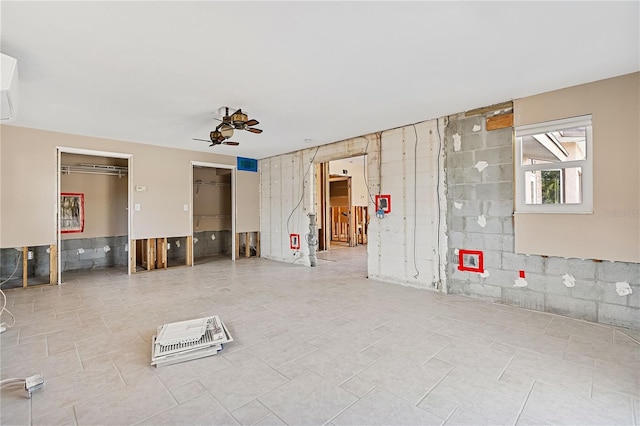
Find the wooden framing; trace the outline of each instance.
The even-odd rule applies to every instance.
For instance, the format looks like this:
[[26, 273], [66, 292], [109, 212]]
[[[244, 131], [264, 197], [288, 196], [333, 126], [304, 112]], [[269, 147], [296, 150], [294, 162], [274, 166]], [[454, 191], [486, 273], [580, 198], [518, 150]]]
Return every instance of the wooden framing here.
[[507, 113], [509, 114], [504, 114], [487, 117], [486, 122], [486, 130], [490, 131], [504, 128], [513, 127], [513, 113]]
[[260, 234], [259, 230], [254, 232], [246, 232], [236, 233], [235, 238], [235, 242], [236, 260], [241, 258], [240, 242], [244, 235], [245, 244], [244, 257], [251, 257], [251, 233], [256, 235], [255, 243], [256, 251], [256, 257], [260, 257]]

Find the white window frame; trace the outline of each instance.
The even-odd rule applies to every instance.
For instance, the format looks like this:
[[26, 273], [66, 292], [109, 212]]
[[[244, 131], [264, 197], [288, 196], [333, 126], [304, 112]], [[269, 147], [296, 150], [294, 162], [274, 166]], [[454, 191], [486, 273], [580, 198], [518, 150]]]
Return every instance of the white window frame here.
[[[515, 213], [548, 213], [593, 214], [593, 152], [592, 119], [591, 114], [582, 116], [515, 127], [515, 176], [516, 192], [515, 196], [516, 204]], [[582, 126], [586, 127], [586, 159], [580, 160], [528, 165], [522, 165], [522, 137], [532, 135]], [[574, 204], [526, 204], [526, 183], [525, 174], [529, 171], [575, 168], [580, 166], [582, 175], [581, 182], [582, 202]]]

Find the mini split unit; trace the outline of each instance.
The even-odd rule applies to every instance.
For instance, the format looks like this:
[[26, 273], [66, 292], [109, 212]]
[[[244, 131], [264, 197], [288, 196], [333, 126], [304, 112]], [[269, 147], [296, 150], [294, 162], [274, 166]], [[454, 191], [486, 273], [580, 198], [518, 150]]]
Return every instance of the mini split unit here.
[[17, 60], [7, 55], [0, 53], [0, 120], [7, 121], [15, 119], [18, 107], [18, 77]]

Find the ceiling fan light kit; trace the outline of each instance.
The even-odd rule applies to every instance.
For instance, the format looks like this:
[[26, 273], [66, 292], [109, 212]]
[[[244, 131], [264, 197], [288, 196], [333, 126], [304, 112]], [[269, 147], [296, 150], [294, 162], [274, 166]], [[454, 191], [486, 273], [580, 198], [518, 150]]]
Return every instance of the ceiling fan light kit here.
[[[240, 144], [238, 142], [226, 141], [234, 135], [234, 129], [241, 130], [246, 130], [252, 133], [260, 134], [263, 130], [252, 127], [250, 127], [259, 124], [259, 121], [254, 119], [249, 119], [248, 115], [240, 109], [236, 110], [233, 114], [229, 115], [229, 107], [221, 107], [218, 111], [224, 109], [225, 113], [221, 121], [222, 121], [214, 130], [210, 132], [210, 141], [212, 146], [223, 144], [227, 145], [236, 146]], [[194, 138], [193, 140], [209, 142], [203, 139], [198, 139]]]

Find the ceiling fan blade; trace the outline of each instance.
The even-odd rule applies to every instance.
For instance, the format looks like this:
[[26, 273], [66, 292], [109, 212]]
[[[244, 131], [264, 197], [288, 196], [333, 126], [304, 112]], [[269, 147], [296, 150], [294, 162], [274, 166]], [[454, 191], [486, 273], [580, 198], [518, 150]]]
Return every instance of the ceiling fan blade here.
[[246, 128], [247, 131], [254, 133], [259, 134], [263, 132], [263, 130], [256, 128]]
[[259, 121], [254, 119], [250, 119], [244, 124], [247, 126], [254, 126], [260, 123], [259, 122]]
[[226, 145], [237, 146], [239, 145], [239, 142], [231, 141], [224, 141], [226, 142], [221, 142]]
[[210, 140], [206, 140], [193, 138], [193, 140], [197, 141], [210, 142], [211, 142]]

